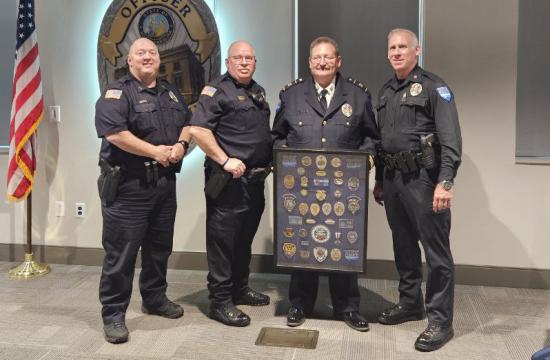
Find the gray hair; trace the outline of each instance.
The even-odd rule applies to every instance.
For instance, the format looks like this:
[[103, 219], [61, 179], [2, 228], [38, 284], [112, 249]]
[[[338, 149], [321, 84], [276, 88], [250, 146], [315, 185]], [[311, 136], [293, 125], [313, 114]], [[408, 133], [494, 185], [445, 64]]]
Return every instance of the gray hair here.
[[395, 28], [388, 33], [388, 42], [392, 36], [398, 33], [405, 33], [409, 35], [412, 40], [412, 43], [413, 47], [419, 47], [419, 41], [417, 35], [412, 31], [408, 29], [400, 28]]
[[320, 36], [313, 40], [310, 45], [310, 56], [311, 58], [311, 53], [314, 47], [322, 43], [328, 43], [334, 46], [336, 52], [336, 56], [339, 56], [339, 48], [337, 42], [333, 39], [329, 37], [325, 36]]

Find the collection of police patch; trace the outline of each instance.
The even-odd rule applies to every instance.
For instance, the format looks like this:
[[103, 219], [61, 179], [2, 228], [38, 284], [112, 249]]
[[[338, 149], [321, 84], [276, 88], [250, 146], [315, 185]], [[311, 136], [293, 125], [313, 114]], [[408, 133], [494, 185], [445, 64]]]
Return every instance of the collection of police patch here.
[[363, 262], [364, 236], [366, 213], [367, 157], [339, 153], [299, 152], [290, 153], [284, 152], [278, 154], [277, 169], [277, 244], [278, 250], [277, 265], [303, 268], [348, 271], [359, 272], [363, 271]]

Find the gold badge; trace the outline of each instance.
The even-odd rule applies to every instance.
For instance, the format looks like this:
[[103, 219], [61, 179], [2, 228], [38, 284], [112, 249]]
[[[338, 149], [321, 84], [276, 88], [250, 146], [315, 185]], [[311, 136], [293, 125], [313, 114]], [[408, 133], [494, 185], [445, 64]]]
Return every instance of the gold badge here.
[[344, 193], [340, 190], [338, 189], [334, 191], [334, 197], [337, 198], [341, 198], [343, 194]]
[[347, 117], [350, 117], [352, 115], [353, 111], [352, 106], [350, 104], [346, 103], [347, 104], [342, 105], [341, 110], [343, 114]]
[[296, 245], [292, 243], [284, 243], [283, 246], [283, 251], [286, 256], [290, 258], [294, 256], [296, 252]]
[[311, 218], [308, 219], [307, 218], [305, 222], [308, 224], [316, 224], [316, 220]]
[[177, 103], [179, 102], [179, 101], [176, 96], [172, 91], [169, 91], [169, 95], [172, 101], [173, 101]]
[[300, 203], [298, 207], [298, 212], [299, 210], [300, 215], [305, 216], [307, 213], [309, 209], [309, 207], [307, 203]]
[[301, 250], [300, 253], [300, 257], [303, 259], [308, 259], [310, 256], [310, 251], [308, 250]]
[[289, 213], [292, 212], [292, 211], [296, 205], [296, 196], [292, 194], [285, 194], [281, 197], [283, 197], [283, 205], [285, 208]]
[[319, 170], [323, 170], [326, 168], [327, 164], [327, 160], [326, 156], [322, 155], [318, 155], [315, 160], [316, 165]]
[[285, 237], [286, 237], [290, 238], [294, 236], [294, 230], [290, 227], [288, 227], [284, 229], [284, 233]]
[[331, 213], [332, 209], [332, 205], [330, 203], [326, 202], [327, 203], [323, 203], [321, 207], [322, 213], [326, 216], [327, 216]]
[[341, 166], [342, 164], [342, 162], [340, 158], [336, 157], [335, 157], [331, 159], [331, 163], [332, 167], [337, 168]]
[[336, 216], [340, 217], [344, 214], [345, 210], [345, 204], [342, 202], [336, 202], [334, 205], [334, 212]]
[[323, 222], [328, 225], [333, 225], [335, 224], [335, 220], [333, 219], [327, 219]]
[[343, 177], [344, 174], [343, 171], [339, 170], [335, 170], [337, 171], [334, 171], [334, 176], [337, 177]]
[[315, 195], [317, 200], [320, 201], [324, 201], [326, 199], [327, 195], [327, 191], [325, 190], [317, 190]]
[[305, 173], [305, 169], [302, 167], [298, 167], [297, 170], [297, 174], [300, 175], [304, 175]]
[[301, 161], [302, 165], [307, 167], [311, 166], [312, 162], [312, 161], [311, 157], [307, 156], [303, 156], [305, 157], [302, 157]]
[[308, 187], [308, 178], [305, 176], [301, 176], [300, 181], [300, 183], [301, 187], [306, 188]]
[[344, 179], [342, 178], [337, 177], [333, 179], [334, 184], [338, 186], [339, 186], [343, 185], [344, 181]]
[[307, 197], [308, 193], [308, 190], [306, 189], [301, 189], [300, 191], [300, 195], [304, 197]]
[[357, 191], [359, 187], [360, 182], [358, 178], [356, 177], [352, 177], [348, 179], [348, 189], [351, 191]]
[[350, 244], [354, 244], [358, 239], [358, 233], [355, 231], [349, 231], [346, 236], [348, 241]]
[[327, 175], [326, 171], [322, 170], [318, 170], [317, 172], [316, 170], [316, 175], [319, 176], [323, 177]]
[[307, 230], [304, 228], [300, 228], [298, 232], [299, 237], [304, 238], [308, 237], [307, 236]]
[[347, 207], [350, 212], [354, 215], [360, 208], [360, 202], [361, 198], [357, 196], [350, 196], [346, 199], [348, 200], [348, 205]]
[[410, 94], [411, 96], [415, 96], [419, 95], [422, 91], [422, 85], [419, 83], [413, 83], [410, 88]]
[[244, 101], [246, 100], [246, 96], [242, 95], [238, 95], [237, 97], [239, 101]]
[[291, 189], [293, 188], [295, 184], [295, 180], [294, 176], [290, 175], [285, 175], [283, 181], [284, 187], [287, 189]]
[[342, 256], [341, 250], [337, 248], [333, 248], [335, 249], [332, 249], [330, 254], [331, 258], [334, 262], [339, 262]]
[[320, 210], [320, 205], [316, 203], [312, 203], [310, 206], [310, 211], [311, 215], [315, 217], [316, 216], [319, 214]]

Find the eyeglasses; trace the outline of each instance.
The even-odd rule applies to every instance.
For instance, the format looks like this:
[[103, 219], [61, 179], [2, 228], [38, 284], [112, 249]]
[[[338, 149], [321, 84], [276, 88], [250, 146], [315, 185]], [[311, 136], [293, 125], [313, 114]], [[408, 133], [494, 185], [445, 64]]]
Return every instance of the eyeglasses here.
[[239, 64], [243, 62], [243, 61], [246, 63], [254, 63], [256, 60], [255, 56], [230, 56], [229, 58], [233, 64]]
[[326, 55], [320, 56], [322, 55], [317, 55], [315, 56], [310, 58], [310, 60], [314, 63], [320, 63], [323, 58], [327, 63], [335, 61], [335, 60], [337, 57], [333, 55]]

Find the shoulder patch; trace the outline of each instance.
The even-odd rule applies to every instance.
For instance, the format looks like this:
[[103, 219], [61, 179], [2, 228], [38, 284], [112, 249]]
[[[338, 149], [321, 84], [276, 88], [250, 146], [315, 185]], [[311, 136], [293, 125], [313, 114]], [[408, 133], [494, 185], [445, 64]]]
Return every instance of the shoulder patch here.
[[357, 80], [350, 77], [346, 79], [348, 80], [347, 81], [358, 87], [364, 91], [364, 92], [368, 92], [368, 88], [361, 82], [360, 82]]
[[120, 99], [122, 94], [122, 90], [116, 89], [110, 89], [106, 91], [105, 95], [105, 99]]
[[305, 80], [301, 78], [299, 78], [286, 85], [281, 89], [281, 92], [283, 92], [290, 88], [291, 87], [295, 85], [303, 82]]
[[452, 98], [452, 94], [448, 88], [449, 87], [443, 86], [442, 87], [438, 87], [436, 90], [441, 98], [448, 102], [451, 102]]
[[210, 86], [206, 85], [201, 92], [201, 95], [206, 95], [212, 97], [213, 97], [217, 90], [217, 88]]

